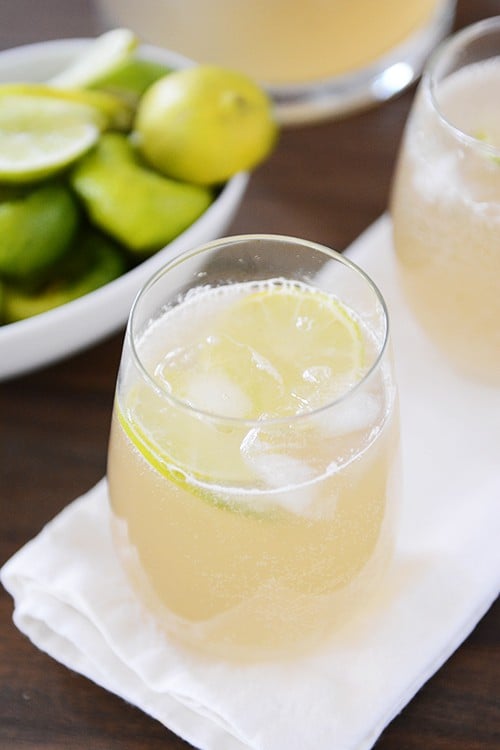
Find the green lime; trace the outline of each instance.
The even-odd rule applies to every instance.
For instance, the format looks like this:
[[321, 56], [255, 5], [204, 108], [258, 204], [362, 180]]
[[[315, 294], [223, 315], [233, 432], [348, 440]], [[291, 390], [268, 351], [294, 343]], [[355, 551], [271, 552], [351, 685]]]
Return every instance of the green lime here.
[[101, 130], [110, 129], [129, 130], [132, 124], [133, 114], [133, 107], [121, 97], [106, 91], [79, 89], [61, 89], [41, 83], [5, 83], [0, 85], [0, 106], [3, 102], [3, 97], [10, 96], [45, 97], [88, 107], [93, 111], [93, 117]]
[[48, 183], [29, 189], [3, 187], [0, 191], [0, 273], [9, 278], [20, 280], [32, 279], [42, 274], [63, 256], [74, 237], [79, 221], [79, 210], [75, 199], [69, 189], [62, 184]]
[[45, 96], [4, 93], [0, 99], [0, 181], [11, 183], [30, 182], [46, 178], [65, 168], [79, 158], [97, 142], [103, 123], [102, 115], [95, 107], [73, 101]]
[[65, 69], [50, 79], [50, 85], [62, 88], [85, 88], [91, 86], [104, 77], [110, 74], [132, 54], [138, 45], [138, 39], [132, 31], [122, 28], [118, 28], [105, 33], [92, 41], [81, 55], [77, 56], [75, 60]]
[[131, 106], [136, 106], [140, 98], [147, 89], [158, 80], [171, 72], [169, 68], [162, 64], [136, 57], [130, 57], [121, 64], [98, 80], [91, 86], [92, 90], [98, 90], [111, 93], [124, 99], [129, 102]]
[[199, 184], [214, 184], [223, 182], [239, 171], [251, 169], [268, 156], [276, 142], [277, 130], [270, 100], [259, 86], [242, 74], [215, 66], [201, 65], [172, 73], [153, 84], [145, 93], [138, 105], [134, 136], [139, 149], [152, 167], [173, 178]]
[[92, 230], [88, 230], [80, 235], [72, 248], [60, 264], [52, 279], [41, 288], [34, 291], [10, 284], [5, 284], [4, 295], [4, 320], [9, 323], [19, 321], [47, 311], [78, 298], [97, 289], [118, 277], [126, 270], [125, 260], [119, 249], [108, 239]]
[[5, 288], [4, 284], [0, 279], [0, 326], [4, 323], [5, 319], [5, 310], [4, 312], [5, 304]]
[[71, 173], [71, 185], [83, 203], [93, 224], [110, 235], [134, 253], [141, 255], [148, 255], [164, 246], [190, 225], [206, 210], [213, 200], [212, 191], [205, 187], [170, 180], [139, 164], [133, 147], [125, 136], [115, 133], [103, 134], [95, 149], [80, 160]]

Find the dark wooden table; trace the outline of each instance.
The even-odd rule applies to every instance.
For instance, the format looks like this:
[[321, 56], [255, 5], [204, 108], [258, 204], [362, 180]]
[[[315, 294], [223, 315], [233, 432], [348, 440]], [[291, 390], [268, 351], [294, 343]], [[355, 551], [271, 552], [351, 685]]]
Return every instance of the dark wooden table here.
[[[0, 384], [0, 565], [35, 534], [72, 499], [90, 488], [104, 473], [111, 406], [123, 331], [100, 344], [63, 362]], [[390, 181], [402, 129], [412, 100], [414, 89], [382, 107], [338, 122], [329, 122], [284, 132], [275, 155], [252, 176], [247, 195], [228, 233], [273, 232], [302, 236], [342, 250], [387, 207]], [[72, 673], [33, 647], [11, 624], [12, 601], [2, 588], [0, 594], [0, 750], [95, 750], [173, 748], [189, 747], [164, 727], [82, 677]], [[497, 750], [500, 746], [500, 604], [496, 604], [466, 641], [384, 732], [377, 745], [377, 750]], [[94, 35], [99, 29], [89, 0], [0, 0], [0, 49], [50, 38]], [[456, 28], [500, 12], [500, 0], [459, 0]]]

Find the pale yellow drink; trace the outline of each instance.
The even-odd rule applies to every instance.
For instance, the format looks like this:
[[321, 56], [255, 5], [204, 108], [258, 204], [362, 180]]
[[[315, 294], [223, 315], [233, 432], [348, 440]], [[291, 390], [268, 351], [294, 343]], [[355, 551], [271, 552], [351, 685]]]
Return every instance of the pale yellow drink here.
[[403, 286], [413, 310], [428, 334], [462, 371], [491, 383], [500, 384], [500, 105], [498, 95], [500, 88], [500, 56], [462, 68], [438, 84], [433, 97], [425, 80], [408, 124], [396, 176], [392, 199], [395, 245]]
[[[137, 354], [159, 390], [154, 390], [134, 366], [122, 366], [111, 435], [108, 473], [115, 535], [122, 558], [137, 589], [168, 631], [189, 645], [226, 656], [276, 653], [316, 641], [334, 626], [345, 622], [355, 607], [366, 605], [392, 548], [398, 437], [395, 391], [389, 360], [367, 377], [380, 341], [335, 299], [304, 285], [279, 280], [198, 291], [155, 321], [137, 344]], [[295, 316], [288, 336], [283, 335], [291, 307]], [[338, 372], [328, 372], [334, 361]], [[364, 379], [357, 392], [352, 386]]]
[[444, 3], [439, 0], [281, 0], [147, 0], [137, 3], [127, 0], [100, 0], [103, 13], [111, 22], [129, 26], [147, 41], [176, 51], [199, 62], [215, 63], [239, 69], [262, 83], [274, 85], [305, 83], [325, 79], [364, 68], [385, 55], [431, 21], [433, 15]]

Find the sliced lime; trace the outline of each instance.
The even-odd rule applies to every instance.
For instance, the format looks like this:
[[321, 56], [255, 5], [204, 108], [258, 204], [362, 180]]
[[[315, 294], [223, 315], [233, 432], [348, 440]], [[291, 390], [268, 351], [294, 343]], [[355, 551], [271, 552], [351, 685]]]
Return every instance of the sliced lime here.
[[179, 398], [202, 410], [212, 410], [215, 406], [204, 403], [207, 391], [190, 371], [195, 369], [202, 374], [206, 382], [213, 377], [229, 395], [232, 383], [241, 395], [237, 398], [226, 397], [223, 416], [260, 419], [262, 415], [281, 417], [313, 410], [339, 397], [360, 379], [364, 365], [365, 344], [360, 326], [344, 305], [330, 295], [311, 288], [286, 282], [279, 286], [275, 284], [246, 295], [227, 308], [226, 314], [218, 319], [211, 336], [191, 347], [187, 368], [180, 366], [175, 360], [162, 368], [161, 372], [171, 392]]
[[60, 89], [40, 83], [7, 83], [0, 85], [0, 103], [3, 107], [4, 97], [9, 96], [24, 96], [53, 98], [89, 107], [94, 110], [94, 116], [101, 129], [110, 129], [129, 130], [131, 126], [133, 117], [133, 107], [122, 98], [106, 91], [79, 89]]
[[102, 78], [108, 75], [131, 55], [138, 45], [138, 39], [132, 31], [124, 28], [118, 28], [105, 33], [91, 42], [85, 52], [76, 58], [72, 64], [49, 80], [49, 84], [57, 87], [64, 88], [90, 87]]
[[29, 182], [45, 178], [63, 169], [75, 161], [96, 143], [101, 131], [102, 117], [95, 108], [81, 103], [48, 97], [10, 94], [4, 94], [0, 100], [0, 180], [11, 183]]
[[[151, 466], [175, 483], [210, 503], [267, 515], [278, 510], [279, 499], [262, 491], [258, 508], [254, 492], [246, 496], [244, 489], [274, 487], [263, 476], [261, 463], [276, 460], [290, 468], [289, 481], [298, 485], [309, 482], [315, 471], [309, 464], [307, 445], [319, 426], [315, 419], [294, 421], [297, 414], [309, 414], [345, 393], [362, 377], [366, 369], [365, 340], [360, 325], [343, 304], [328, 294], [289, 281], [273, 280], [272, 284], [235, 284], [232, 292], [212, 289], [169, 311], [145, 337], [142, 354], [148, 370], [160, 388], [186, 404], [184, 408], [141, 380], [125, 384], [120, 419], [127, 434]], [[230, 421], [206, 418], [189, 407], [226, 416]], [[234, 494], [226, 487], [239, 487], [243, 490]], [[237, 417], [254, 420], [253, 424], [238, 421]]]
[[245, 502], [244, 495], [238, 495], [236, 500], [232, 494], [225, 491], [215, 483], [213, 490], [210, 486], [212, 478], [190, 475], [185, 471], [176, 467], [174, 459], [166, 454], [159, 455], [157, 450], [143, 430], [137, 423], [131, 424], [121, 410], [120, 406], [116, 403], [115, 412], [119, 422], [127, 437], [150, 465], [161, 475], [176, 486], [192, 495], [213, 506], [227, 511], [239, 513], [247, 517], [259, 520], [264, 518], [268, 521], [277, 521], [283, 514], [283, 509], [270, 503], [265, 507], [254, 507], [251, 502]]

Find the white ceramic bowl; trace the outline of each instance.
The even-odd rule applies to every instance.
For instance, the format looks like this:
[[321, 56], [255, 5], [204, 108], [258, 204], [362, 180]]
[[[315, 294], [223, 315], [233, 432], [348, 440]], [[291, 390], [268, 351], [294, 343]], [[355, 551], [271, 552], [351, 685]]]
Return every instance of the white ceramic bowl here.
[[[132, 303], [138, 291], [155, 271], [179, 253], [220, 236], [224, 233], [241, 201], [248, 181], [248, 173], [240, 173], [228, 182], [208, 210], [193, 224], [164, 248], [116, 280], [80, 298], [49, 311], [25, 320], [0, 327], [0, 380], [23, 373], [67, 356], [106, 337], [125, 324]], [[0, 52], [0, 82], [19, 81], [44, 81], [59, 71], [90, 43], [88, 39], [67, 39], [28, 45]], [[176, 68], [190, 65], [189, 60], [165, 50], [145, 45], [140, 48], [140, 55]]]

